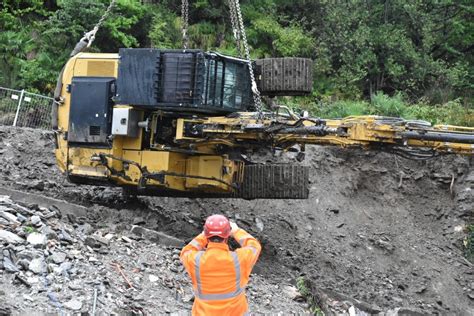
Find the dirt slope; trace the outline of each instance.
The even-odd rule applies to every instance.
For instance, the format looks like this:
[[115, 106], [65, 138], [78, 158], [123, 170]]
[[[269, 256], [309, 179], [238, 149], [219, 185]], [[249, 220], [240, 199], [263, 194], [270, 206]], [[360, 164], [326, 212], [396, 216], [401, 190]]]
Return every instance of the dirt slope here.
[[[333, 291], [367, 303], [373, 311], [385, 311], [399, 307], [410, 307], [424, 313], [439, 313], [474, 314], [474, 268], [463, 258], [463, 244], [465, 222], [472, 221], [474, 205], [474, 163], [465, 157], [448, 156], [425, 162], [411, 161], [388, 154], [314, 146], [309, 148], [305, 163], [311, 166], [311, 183], [310, 200], [261, 200], [142, 198], [140, 202], [126, 202], [120, 199], [120, 190], [88, 186], [78, 187], [67, 183], [54, 166], [52, 134], [33, 130], [0, 127], [0, 185], [60, 198], [92, 207], [96, 212], [96, 222], [105, 221], [127, 231], [133, 218], [140, 217], [145, 219], [146, 227], [167, 232], [182, 239], [188, 239], [200, 231], [203, 219], [211, 213], [222, 212], [237, 220], [240, 225], [255, 234], [262, 241], [264, 248], [262, 257], [255, 269], [256, 274], [265, 280], [265, 285], [255, 288], [257, 297], [267, 296], [269, 310], [289, 311], [302, 305], [280, 304], [287, 296], [278, 290], [270, 298], [266, 292], [271, 284], [294, 283], [297, 277], [303, 276], [328, 293]], [[291, 156], [277, 158], [295, 164]]]

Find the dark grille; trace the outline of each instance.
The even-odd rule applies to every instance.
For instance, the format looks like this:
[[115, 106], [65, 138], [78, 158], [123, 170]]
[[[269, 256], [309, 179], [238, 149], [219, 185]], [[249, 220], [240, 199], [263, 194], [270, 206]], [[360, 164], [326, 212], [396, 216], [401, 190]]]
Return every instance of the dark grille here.
[[99, 136], [100, 134], [100, 126], [90, 126], [89, 131], [89, 135], [92, 136]]

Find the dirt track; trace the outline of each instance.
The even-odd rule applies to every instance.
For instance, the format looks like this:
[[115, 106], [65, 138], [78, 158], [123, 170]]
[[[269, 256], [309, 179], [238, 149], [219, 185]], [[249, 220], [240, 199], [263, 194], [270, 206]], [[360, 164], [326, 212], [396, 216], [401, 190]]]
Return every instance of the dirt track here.
[[[304, 304], [291, 301], [287, 294], [277, 288], [277, 284], [294, 284], [297, 277], [303, 276], [328, 293], [334, 292], [366, 303], [374, 311], [386, 311], [399, 307], [406, 307], [425, 313], [439, 313], [474, 314], [474, 268], [463, 256], [464, 223], [472, 220], [474, 205], [474, 163], [465, 157], [448, 156], [425, 162], [411, 161], [388, 154], [318, 147], [309, 147], [305, 163], [311, 165], [311, 183], [310, 200], [262, 200], [142, 198], [140, 202], [124, 202], [118, 189], [84, 186], [80, 187], [67, 183], [55, 166], [52, 134], [35, 130], [0, 127], [0, 186], [26, 191], [63, 199], [90, 207], [91, 214], [86, 221], [96, 229], [105, 223], [117, 231], [128, 231], [134, 218], [143, 218], [146, 227], [166, 232], [179, 238], [187, 240], [200, 231], [203, 219], [211, 213], [222, 212], [235, 219], [241, 226], [255, 234], [262, 242], [264, 249], [261, 259], [255, 269], [257, 282], [252, 283], [252, 305], [257, 312], [280, 311], [284, 313], [304, 310]], [[186, 279], [179, 271], [175, 278]], [[183, 305], [182, 310], [188, 309], [191, 303]], [[292, 157], [282, 157], [293, 164]]]

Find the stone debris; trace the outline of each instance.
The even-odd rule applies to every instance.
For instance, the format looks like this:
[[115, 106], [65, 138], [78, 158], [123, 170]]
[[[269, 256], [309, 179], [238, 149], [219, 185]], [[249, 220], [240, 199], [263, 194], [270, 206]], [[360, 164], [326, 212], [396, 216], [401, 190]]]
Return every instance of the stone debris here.
[[66, 308], [72, 310], [77, 311], [82, 309], [83, 303], [80, 301], [76, 299], [72, 299], [72, 300], [65, 302], [64, 305]]
[[8, 250], [4, 250], [3, 253], [3, 267], [6, 271], [11, 272], [18, 272], [19, 270], [19, 268], [13, 262], [10, 256], [10, 252]]
[[184, 246], [184, 241], [180, 239], [170, 236], [164, 233], [142, 227], [143, 226], [132, 225], [131, 233], [154, 242], [165, 246], [180, 247]]
[[[123, 312], [134, 314], [138, 311], [148, 314], [161, 314], [167, 310], [169, 314], [188, 315], [192, 306], [194, 295], [187, 276], [179, 258], [180, 249], [185, 244], [183, 240], [143, 226], [133, 225], [127, 229], [117, 230], [105, 225], [94, 225], [90, 219], [71, 216], [60, 218], [59, 212], [36, 205], [13, 207], [14, 201], [7, 205], [25, 216], [17, 221], [8, 221], [8, 225], [0, 232], [0, 239], [7, 247], [2, 252], [0, 268], [0, 276], [9, 276], [15, 286], [9, 302], [16, 302], [18, 296], [23, 299], [16, 306], [27, 314], [49, 311], [60, 306], [65, 314], [91, 312], [95, 294], [97, 297], [97, 314], [123, 314]], [[283, 289], [262, 285], [268, 288], [272, 288], [273, 294], [268, 296], [253, 295], [257, 311], [269, 311], [272, 296], [279, 295], [279, 301], [286, 301], [286, 305], [301, 299], [292, 286]], [[306, 315], [304, 303], [293, 303], [298, 304], [290, 309]], [[256, 284], [266, 284], [264, 278], [256, 278]], [[0, 196], [0, 200], [12, 201], [3, 196]], [[135, 221], [144, 224], [143, 219]]]
[[6, 211], [0, 211], [0, 217], [1, 217], [6, 220], [11, 224], [16, 224], [16, 225], [20, 224], [20, 223], [15, 215]]
[[33, 232], [28, 235], [27, 240], [28, 243], [34, 246], [38, 246], [40, 247], [45, 245], [47, 241], [47, 237], [41, 233]]
[[264, 226], [263, 221], [259, 218], [258, 217], [256, 218], [255, 219], [256, 226], [261, 233], [264, 229]]
[[0, 241], [11, 244], [16, 244], [23, 243], [25, 240], [17, 235], [11, 232], [1, 229], [0, 230]]
[[28, 269], [36, 274], [39, 274], [43, 272], [44, 263], [42, 258], [36, 258], [32, 260], [31, 260], [29, 264]]
[[157, 282], [159, 279], [159, 277], [154, 275], [151, 275], [150, 273], [149, 277], [149, 281], [152, 282]]
[[287, 285], [283, 285], [282, 288], [283, 293], [287, 296], [292, 300], [304, 300], [303, 296], [301, 294], [295, 286]]
[[57, 264], [59, 264], [63, 263], [66, 259], [66, 253], [62, 252], [54, 252], [50, 257], [53, 262]]

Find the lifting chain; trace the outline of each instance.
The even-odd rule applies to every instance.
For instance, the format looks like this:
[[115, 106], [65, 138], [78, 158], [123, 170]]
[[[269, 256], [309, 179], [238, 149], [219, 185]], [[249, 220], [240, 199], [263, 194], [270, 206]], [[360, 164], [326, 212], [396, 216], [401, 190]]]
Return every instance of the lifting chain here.
[[95, 39], [96, 34], [103, 23], [108, 17], [110, 14], [116, 3], [116, 0], [111, 0], [106, 10], [98, 22], [91, 31], [87, 32], [76, 45], [72, 52], [71, 51], [70, 57], [72, 57], [81, 52], [86, 48], [90, 47]]
[[241, 46], [240, 38], [241, 36], [240, 34], [240, 30], [238, 26], [238, 19], [236, 11], [235, 4], [233, 0], [228, 0], [228, 3], [230, 15], [233, 34], [236, 42], [237, 53], [239, 57], [242, 57]]
[[263, 119], [263, 109], [261, 97], [259, 90], [258, 90], [251, 61], [250, 56], [249, 48], [246, 36], [239, 0], [229, 0], [229, 2], [233, 1], [236, 14], [237, 14], [238, 26], [238, 31], [241, 35], [244, 48], [244, 54], [245, 54], [244, 58], [247, 60], [251, 82], [254, 102], [257, 115], [257, 120]]
[[183, 40], [182, 38], [183, 44], [183, 49], [187, 49], [189, 40], [188, 34], [189, 18], [189, 5], [188, 0], [182, 0], [181, 7], [182, 27], [182, 34]]

